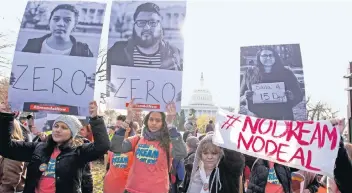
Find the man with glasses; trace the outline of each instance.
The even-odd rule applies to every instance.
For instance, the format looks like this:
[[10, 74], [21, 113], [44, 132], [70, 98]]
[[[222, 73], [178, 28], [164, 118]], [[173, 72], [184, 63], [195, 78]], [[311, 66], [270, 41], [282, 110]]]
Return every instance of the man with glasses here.
[[134, 21], [132, 38], [127, 41], [116, 42], [109, 50], [107, 54], [107, 79], [110, 80], [111, 65], [149, 68], [182, 71], [183, 61], [180, 51], [175, 47], [171, 45], [163, 39], [163, 30], [161, 24], [162, 16], [161, 18], [160, 9], [155, 3], [145, 3], [138, 6], [133, 16]]

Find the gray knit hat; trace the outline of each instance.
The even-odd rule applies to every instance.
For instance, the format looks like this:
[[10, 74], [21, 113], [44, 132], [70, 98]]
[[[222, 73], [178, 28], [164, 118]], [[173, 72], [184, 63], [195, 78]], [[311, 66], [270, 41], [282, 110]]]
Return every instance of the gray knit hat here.
[[53, 127], [56, 123], [60, 122], [64, 123], [68, 126], [71, 131], [72, 137], [75, 137], [80, 129], [83, 127], [81, 123], [77, 117], [70, 115], [60, 115], [60, 116], [56, 118], [53, 124]]

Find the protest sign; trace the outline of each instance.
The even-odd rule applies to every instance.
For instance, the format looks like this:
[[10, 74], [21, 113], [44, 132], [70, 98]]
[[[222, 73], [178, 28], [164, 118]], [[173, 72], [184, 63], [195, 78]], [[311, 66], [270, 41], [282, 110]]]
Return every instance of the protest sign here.
[[[128, 2], [115, 1], [112, 5], [111, 24], [112, 28], [109, 34], [109, 49], [107, 55], [107, 95], [110, 107], [121, 109], [125, 109], [127, 104], [132, 98], [136, 98], [136, 102], [139, 108], [146, 110], [164, 111], [167, 103], [171, 102], [175, 102], [177, 111], [180, 111], [181, 103], [182, 78], [183, 64], [183, 38], [180, 32], [184, 21], [186, 10], [186, 1], [167, 1], [145, 2], [140, 1]], [[119, 22], [122, 25], [114, 25]]]
[[[18, 38], [12, 67], [9, 94], [9, 102], [13, 110], [32, 112], [42, 112], [66, 114], [79, 115], [89, 115], [88, 108], [88, 103], [94, 99], [95, 73], [106, 4], [104, 3], [87, 2], [37, 1], [29, 1], [26, 7], [21, 26]], [[29, 15], [34, 14], [38, 20], [34, 24]]]
[[213, 140], [214, 144], [226, 148], [241, 152], [245, 154], [267, 160], [298, 169], [329, 176], [333, 176], [333, 171], [337, 154], [339, 148], [340, 136], [339, 130], [331, 125], [330, 121], [283, 121], [252, 117], [245, 115], [236, 114], [220, 109], [217, 115], [216, 120], [215, 134]]
[[268, 103], [286, 103], [287, 99], [285, 93], [285, 87], [284, 82], [279, 82], [277, 83], [266, 83], [252, 84], [253, 96], [253, 104]]
[[305, 89], [303, 69], [300, 48], [300, 44], [284, 44], [280, 45], [271, 45], [253, 46], [241, 47], [240, 80], [240, 114], [251, 115], [257, 117], [279, 120], [307, 120], [306, 104], [305, 97]]

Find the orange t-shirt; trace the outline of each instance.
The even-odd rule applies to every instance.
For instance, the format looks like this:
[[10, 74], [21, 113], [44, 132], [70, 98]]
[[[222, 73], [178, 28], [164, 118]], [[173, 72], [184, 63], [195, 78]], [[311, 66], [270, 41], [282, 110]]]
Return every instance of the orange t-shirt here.
[[284, 192], [283, 188], [278, 179], [274, 168], [274, 164], [273, 162], [269, 162], [269, 172], [267, 182], [265, 189], [265, 193], [284, 193]]
[[[166, 152], [160, 147], [158, 141], [149, 141], [141, 137], [137, 145], [138, 136], [134, 136], [127, 139], [132, 143], [134, 153], [134, 157], [133, 164], [131, 170], [131, 174], [127, 181], [126, 190], [132, 193], [167, 193], [169, 189], [169, 182]], [[170, 149], [170, 166], [172, 162], [171, 155], [171, 146]]]
[[127, 181], [129, 174], [129, 172], [133, 162], [133, 152], [126, 153], [124, 154], [118, 153], [114, 153], [110, 151], [108, 152], [109, 166], [110, 164], [109, 169], [104, 179], [104, 193], [122, 193], [124, 192]]
[[319, 187], [317, 193], [327, 193], [327, 189], [323, 187]]
[[55, 169], [56, 159], [59, 154], [60, 154], [60, 150], [57, 148], [55, 148], [48, 163], [44, 163], [40, 165], [39, 170], [43, 172], [38, 184], [37, 188], [35, 189], [35, 193], [54, 193], [56, 192], [55, 179]]

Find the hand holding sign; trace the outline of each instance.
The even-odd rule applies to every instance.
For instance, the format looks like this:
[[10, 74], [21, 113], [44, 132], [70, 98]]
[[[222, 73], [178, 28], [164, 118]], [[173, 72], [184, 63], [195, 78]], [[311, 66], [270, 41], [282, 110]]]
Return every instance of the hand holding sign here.
[[166, 120], [167, 124], [173, 124], [171, 123], [175, 120], [176, 116], [176, 106], [174, 102], [170, 102], [172, 103], [167, 104], [166, 109], [167, 113]]
[[98, 107], [96, 101], [92, 101], [94, 102], [90, 102], [89, 107], [89, 109], [90, 117], [93, 118], [97, 117], [98, 111]]
[[342, 135], [346, 126], [345, 122], [345, 118], [341, 119], [332, 119], [330, 120], [332, 125], [337, 127], [338, 128], [341, 135]]
[[286, 90], [285, 93], [286, 97], [290, 100], [293, 100], [294, 99], [294, 95], [293, 94], [290, 90]]

